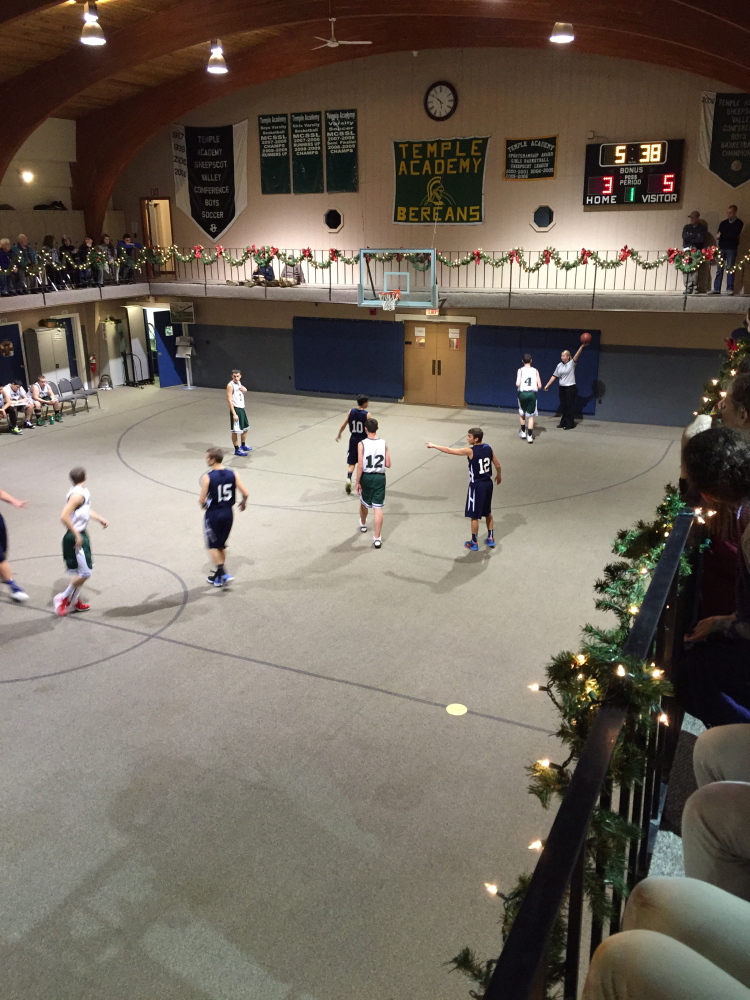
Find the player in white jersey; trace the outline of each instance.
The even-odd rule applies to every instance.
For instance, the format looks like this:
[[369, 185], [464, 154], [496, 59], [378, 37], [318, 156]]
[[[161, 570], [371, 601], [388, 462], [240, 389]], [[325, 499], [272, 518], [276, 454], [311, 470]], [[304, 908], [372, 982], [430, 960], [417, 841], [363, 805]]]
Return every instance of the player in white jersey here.
[[386, 442], [377, 436], [378, 424], [376, 419], [369, 417], [365, 423], [366, 437], [358, 443], [358, 460], [356, 476], [355, 490], [360, 497], [360, 532], [367, 532], [366, 522], [369, 509], [374, 509], [374, 548], [380, 548], [382, 544], [381, 537], [386, 484], [385, 470], [391, 467], [390, 455]]
[[76, 467], [70, 471], [70, 478], [73, 485], [66, 495], [66, 503], [61, 515], [61, 520], [66, 530], [62, 543], [63, 555], [67, 572], [73, 576], [73, 580], [66, 589], [53, 598], [55, 613], [59, 616], [65, 616], [70, 609], [81, 612], [89, 610], [90, 606], [80, 601], [80, 590], [83, 585], [92, 575], [93, 564], [89, 539], [87, 531], [89, 521], [92, 517], [105, 528], [109, 525], [103, 517], [92, 510], [90, 493], [86, 485], [86, 474], [84, 468]]
[[42, 412], [44, 404], [52, 408], [54, 416], [49, 418], [49, 423], [62, 422], [61, 404], [57, 396], [53, 393], [45, 375], [41, 374], [29, 388], [29, 398], [36, 411], [37, 426], [43, 425]]
[[5, 414], [10, 426], [11, 433], [19, 435], [23, 432], [17, 427], [19, 411], [23, 411], [25, 416], [25, 427], [32, 428], [31, 418], [34, 408], [29, 398], [26, 390], [18, 379], [12, 379], [9, 383], [2, 388], [0, 408]]
[[522, 360], [524, 365], [518, 369], [516, 382], [518, 397], [518, 408], [520, 419], [519, 437], [523, 440], [524, 436], [529, 443], [533, 443], [534, 439], [533, 433], [535, 416], [538, 416], [537, 399], [537, 392], [543, 388], [539, 371], [532, 366], [532, 355], [524, 354]]
[[245, 394], [248, 390], [241, 383], [241, 371], [235, 368], [232, 372], [232, 380], [227, 384], [226, 391], [227, 399], [230, 412], [230, 422], [232, 442], [234, 446], [234, 455], [244, 458], [253, 448], [246, 445], [246, 440], [249, 424], [245, 407]]

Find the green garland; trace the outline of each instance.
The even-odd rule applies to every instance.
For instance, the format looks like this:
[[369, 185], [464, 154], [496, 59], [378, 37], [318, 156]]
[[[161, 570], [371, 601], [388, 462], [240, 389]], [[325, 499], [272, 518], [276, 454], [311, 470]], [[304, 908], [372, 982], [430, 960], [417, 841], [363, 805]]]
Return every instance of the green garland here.
[[[656, 664], [622, 655], [632, 620], [639, 609], [677, 515], [687, 509], [675, 488], [670, 484], [652, 522], [641, 521], [617, 534], [612, 549], [618, 560], [606, 566], [602, 577], [594, 584], [596, 609], [613, 613], [616, 623], [609, 629], [587, 624], [582, 627], [582, 641], [578, 652], [562, 651], [546, 666], [546, 683], [528, 685], [532, 690], [546, 692], [561, 716], [556, 734], [566, 751], [566, 758], [560, 765], [543, 758], [525, 768], [529, 777], [528, 791], [546, 808], [563, 797], [572, 777], [571, 766], [579, 759], [598, 708], [611, 700], [627, 706], [626, 720], [614, 750], [607, 779], [612, 785], [633, 786], [643, 782], [646, 738], [661, 721], [661, 698], [672, 691]], [[611, 892], [626, 898], [628, 889], [625, 877], [627, 855], [632, 841], [641, 837], [641, 830], [608, 808], [594, 810], [584, 850], [584, 893], [593, 917], [606, 922], [612, 915]], [[471, 979], [479, 989], [470, 991], [472, 997], [482, 998], [497, 960], [482, 961], [466, 947], [448, 964]], [[547, 997], [555, 997], [564, 976], [565, 906], [557, 923], [547, 961]], [[523, 874], [508, 894], [496, 893], [503, 900], [502, 933], [504, 942], [529, 884], [530, 876]], [[679, 576], [690, 574], [690, 563], [684, 554]]]
[[[716, 247], [690, 251], [672, 248], [651, 261], [626, 245], [612, 259], [584, 248], [571, 260], [566, 259], [556, 248], [545, 248], [534, 263], [529, 263], [528, 252], [517, 247], [494, 257], [479, 248], [455, 261], [438, 252], [436, 258], [441, 265], [453, 269], [482, 264], [496, 268], [515, 265], [528, 274], [535, 274], [544, 267], [552, 265], [561, 271], [570, 271], [589, 264], [604, 271], [620, 268], [629, 261], [647, 272], [668, 263], [683, 273], [690, 273], [707, 263], [717, 263], [733, 274], [750, 260], [750, 253], [736, 262], [732, 268], [726, 268], [723, 256]], [[222, 259], [231, 267], [238, 268], [251, 260], [258, 266], [267, 266], [274, 258], [284, 265], [294, 266], [305, 260], [315, 270], [329, 270], [334, 262], [352, 266], [359, 263], [360, 253], [347, 256], [334, 247], [329, 249], [327, 258], [318, 261], [310, 248], [303, 249], [298, 256], [272, 246], [246, 247], [237, 258], [219, 244], [210, 251], [198, 244], [183, 254], [175, 245], [168, 247], [147, 247], [138, 249], [131, 257], [118, 247], [116, 258], [117, 265], [128, 264], [140, 272], [148, 264], [164, 266], [170, 259], [185, 264], [195, 260], [207, 267], [212, 266]], [[34, 252], [38, 262], [21, 265], [21, 255], [18, 249], [11, 251], [11, 267], [0, 270], [0, 274], [8, 275], [21, 269], [32, 275], [40, 275], [46, 270], [77, 270], [102, 269], [107, 263], [104, 253], [97, 247], [92, 247], [82, 260], [74, 260], [66, 250], [59, 250], [58, 255], [64, 262], [55, 261], [47, 248]], [[417, 270], [426, 271], [430, 265], [430, 254], [393, 251], [386, 253], [365, 252], [365, 260], [383, 263], [405, 260]]]

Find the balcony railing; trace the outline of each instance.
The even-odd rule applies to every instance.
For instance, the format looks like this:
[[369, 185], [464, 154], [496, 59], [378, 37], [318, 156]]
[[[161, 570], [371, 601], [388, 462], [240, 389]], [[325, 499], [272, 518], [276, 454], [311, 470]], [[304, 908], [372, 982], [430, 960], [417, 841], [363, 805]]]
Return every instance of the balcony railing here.
[[[618, 736], [626, 720], [626, 707], [614, 703], [600, 707], [535, 869], [528, 888], [485, 993], [485, 1000], [538, 1000], [546, 995], [545, 969], [548, 946], [560, 913], [567, 901], [567, 936], [563, 998], [573, 1000], [579, 996], [579, 979], [602, 938], [619, 930], [624, 901], [612, 892], [612, 917], [606, 926], [589, 913], [584, 900], [584, 856], [590, 820], [596, 806], [613, 810], [640, 829], [641, 837], [632, 840], [623, 871], [629, 889], [647, 875], [683, 714], [673, 697], [663, 703], [668, 725], [658, 725], [644, 741], [645, 765], [641, 780], [629, 786], [613, 787], [606, 776]], [[681, 644], [679, 640], [694, 618], [697, 573], [679, 579], [680, 562], [694, 525], [692, 512], [678, 515], [623, 649], [623, 655], [658, 662], [668, 678], [673, 681]]]

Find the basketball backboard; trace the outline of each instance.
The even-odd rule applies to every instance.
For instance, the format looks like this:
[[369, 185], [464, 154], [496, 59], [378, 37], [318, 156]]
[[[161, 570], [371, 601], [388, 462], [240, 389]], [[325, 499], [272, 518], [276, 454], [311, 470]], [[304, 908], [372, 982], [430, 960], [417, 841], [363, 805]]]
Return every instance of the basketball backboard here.
[[398, 307], [435, 308], [438, 304], [438, 287], [436, 281], [436, 249], [384, 249], [360, 248], [358, 298], [358, 305], [371, 308], [383, 307], [381, 293], [399, 291]]

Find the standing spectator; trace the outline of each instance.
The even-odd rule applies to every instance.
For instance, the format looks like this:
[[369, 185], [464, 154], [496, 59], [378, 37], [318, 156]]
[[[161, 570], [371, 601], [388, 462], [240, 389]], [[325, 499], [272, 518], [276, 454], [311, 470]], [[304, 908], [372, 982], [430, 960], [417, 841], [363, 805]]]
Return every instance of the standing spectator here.
[[555, 378], [559, 378], [559, 386], [561, 418], [558, 428], [566, 429], [573, 429], [576, 425], [574, 420], [575, 402], [577, 394], [576, 376], [575, 374], [576, 364], [586, 344], [582, 343], [574, 356], [567, 350], [563, 350], [561, 354], [561, 361], [544, 387], [544, 392], [548, 390]]
[[115, 247], [108, 234], [102, 234], [100, 242], [97, 248], [102, 258], [98, 266], [98, 285], [104, 285], [105, 273], [108, 273], [111, 281], [119, 283], [119, 277], [116, 259], [117, 257]]
[[61, 274], [66, 285], [70, 287], [77, 283], [77, 252], [70, 237], [62, 234], [61, 243], [58, 249], [58, 255], [61, 266]]
[[93, 245], [93, 240], [90, 236], [86, 236], [78, 248], [79, 280], [80, 287], [91, 287], [93, 284], [93, 267], [92, 263]]
[[[720, 223], [718, 229], [718, 246], [727, 268], [733, 268], [737, 258], [740, 236], [745, 223], [737, 217], [737, 205], [730, 205], [727, 210], [727, 218]], [[724, 271], [724, 266], [718, 266], [714, 283], [713, 294], [720, 294]], [[734, 293], [734, 272], [728, 272], [726, 288], [728, 293]]]
[[11, 244], [9, 238], [2, 238], [0, 241], [0, 296], [8, 296], [15, 293], [10, 291], [10, 270], [12, 266], [11, 251]]
[[13, 261], [15, 263], [17, 270], [14, 276], [16, 289], [26, 295], [29, 291], [27, 276], [28, 272], [37, 265], [37, 257], [36, 253], [29, 243], [28, 238], [25, 234], [19, 234], [17, 238], [17, 242], [13, 247], [11, 252]]
[[[706, 224], [701, 220], [699, 211], [693, 211], [688, 216], [689, 222], [683, 228], [681, 237], [683, 249], [690, 250], [704, 250], [708, 234]], [[698, 291], [698, 279], [701, 268], [697, 266], [695, 270], [685, 273], [685, 280], [686, 294], [691, 294]]]
[[129, 233], [124, 233], [122, 240], [118, 241], [118, 255], [121, 259], [120, 276], [120, 281], [130, 281], [134, 280], [136, 250], [143, 249], [143, 245], [134, 241]]
[[59, 256], [54, 244], [54, 238], [51, 234], [44, 237], [40, 254], [41, 263], [44, 269], [44, 290], [48, 291], [56, 288], [56, 285], [59, 279], [60, 265]]

